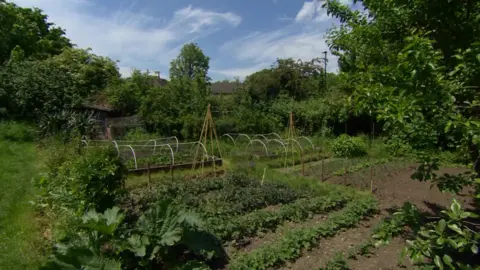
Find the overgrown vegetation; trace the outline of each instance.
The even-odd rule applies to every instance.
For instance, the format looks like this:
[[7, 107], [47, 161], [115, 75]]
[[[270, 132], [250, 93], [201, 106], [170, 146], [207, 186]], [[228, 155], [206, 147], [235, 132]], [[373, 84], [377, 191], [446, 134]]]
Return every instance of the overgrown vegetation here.
[[[170, 81], [136, 70], [127, 78], [122, 78], [115, 61], [74, 46], [61, 28], [51, 24], [41, 10], [22, 7], [0, 0], [0, 181], [0, 235], [2, 239], [0, 269], [35, 268], [49, 257], [43, 268], [136, 269], [142, 268], [199, 269], [223, 267], [228, 263], [230, 269], [264, 269], [279, 266], [301, 256], [301, 252], [344, 229], [353, 226], [374, 211], [376, 204], [372, 197], [346, 188], [325, 185], [273, 169], [290, 165], [331, 157], [325, 177], [346, 175], [388, 162], [390, 157], [417, 157], [419, 166], [412, 179], [431, 183], [441, 191], [457, 194], [469, 188], [475, 203], [467, 208], [455, 200], [449, 208], [428, 218], [409, 202], [390, 218], [382, 222], [364, 248], [386, 243], [407, 230], [409, 241], [405, 253], [415, 264], [428, 269], [474, 269], [479, 261], [478, 204], [480, 200], [480, 122], [479, 118], [480, 98], [480, 3], [473, 1], [358, 1], [366, 10], [354, 10], [336, 0], [326, 0], [322, 7], [341, 23], [328, 31], [327, 40], [330, 50], [339, 58], [339, 74], [327, 74], [321, 58], [305, 61], [279, 59], [270, 67], [247, 76], [243, 82], [235, 81], [235, 92], [226, 98], [211, 95], [210, 60], [196, 43], [185, 44], [170, 66]], [[140, 190], [125, 190], [127, 166], [113, 149], [98, 147], [80, 147], [79, 137], [93, 137], [96, 116], [85, 104], [102, 102], [122, 116], [138, 115], [146, 125], [145, 130], [128, 133], [126, 139], [143, 140], [159, 136], [178, 136], [181, 140], [198, 139], [206, 106], [210, 104], [215, 112], [217, 133], [266, 133], [286, 130], [291, 112], [299, 134], [318, 135], [321, 149], [313, 147], [310, 153], [297, 152], [286, 160], [279, 158], [281, 150], [272, 152], [272, 160], [260, 160], [261, 169], [248, 167], [248, 172], [194, 182], [152, 183]], [[274, 241], [248, 252], [239, 251], [255, 237], [277, 229], [289, 221], [299, 226]], [[473, 165], [473, 172], [461, 175], [436, 175], [440, 161], [437, 152], [445, 160]], [[326, 269], [347, 269], [344, 258], [339, 256], [332, 260]], [[313, 226], [302, 226], [319, 214], [328, 214], [328, 219]], [[44, 176], [37, 180], [40, 169], [39, 152], [47, 157]], [[236, 249], [235, 256], [228, 258], [226, 246]], [[156, 163], [169, 164], [169, 160], [158, 156]], [[45, 138], [38, 150], [31, 144]], [[153, 160], [140, 157], [138, 163], [147, 164]], [[49, 224], [39, 229], [39, 218]], [[344, 166], [347, 159], [352, 161], [350, 168]], [[189, 157], [178, 155], [180, 162]]]
[[343, 134], [334, 140], [333, 145], [333, 152], [335, 156], [340, 157], [356, 157], [366, 155], [366, 144], [361, 138], [357, 137], [351, 137], [347, 135]]

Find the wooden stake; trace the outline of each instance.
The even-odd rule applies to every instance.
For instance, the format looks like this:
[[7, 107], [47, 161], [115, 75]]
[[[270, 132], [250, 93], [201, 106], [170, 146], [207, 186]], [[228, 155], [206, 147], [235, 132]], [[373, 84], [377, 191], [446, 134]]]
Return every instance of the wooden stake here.
[[[214, 123], [211, 111], [211, 106], [212, 105], [208, 104], [207, 109], [202, 128], [199, 140], [199, 142], [203, 142], [204, 147], [207, 152], [210, 147], [211, 154], [205, 153], [207, 157], [212, 156], [212, 165], [214, 176], [216, 176], [216, 158], [215, 150], [219, 151], [218, 152], [218, 156], [221, 160], [222, 156]], [[192, 169], [192, 173], [195, 168], [199, 150], [200, 146], [201, 145], [197, 145], [197, 147], [194, 159]], [[202, 172], [203, 174], [204, 160], [202, 157]], [[208, 138], [210, 142], [210, 146], [209, 148], [208, 142]], [[215, 146], [216, 143], [216, 148]]]
[[147, 165], [148, 180], [148, 183], [151, 184], [151, 173], [150, 166], [150, 162], [148, 162]]
[[321, 169], [321, 180], [323, 183], [324, 179], [324, 158], [322, 158]]
[[[289, 121], [289, 139], [294, 139], [293, 122], [293, 112], [290, 112]], [[292, 152], [293, 161], [292, 159], [292, 167], [296, 166], [295, 165], [295, 160], [294, 151], [293, 142], [292, 144], [290, 140]]]
[[372, 194], [373, 192], [373, 166], [371, 166], [370, 169], [370, 188], [371, 186], [370, 190]]
[[261, 182], [262, 187], [263, 185], [266, 173], [266, 169], [267, 169], [265, 166], [263, 173], [262, 179]]
[[304, 155], [303, 151], [301, 151], [301, 155], [302, 171], [302, 176], [305, 176], [305, 169], [304, 165], [305, 167], [304, 159]]
[[344, 177], [344, 183], [346, 186], [347, 182], [348, 166], [349, 165], [348, 162], [348, 158], [346, 158], [346, 163]]
[[210, 103], [208, 106], [208, 111], [207, 111], [209, 123], [209, 131], [211, 147], [212, 161], [212, 166], [214, 174], [214, 177], [216, 177], [215, 156], [214, 147], [213, 134], [212, 117], [210, 107]]

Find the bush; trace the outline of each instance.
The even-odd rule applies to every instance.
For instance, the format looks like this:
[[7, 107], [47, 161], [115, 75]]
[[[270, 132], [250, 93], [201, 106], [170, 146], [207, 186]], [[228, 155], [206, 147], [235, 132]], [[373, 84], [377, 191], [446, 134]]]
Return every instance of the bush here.
[[414, 154], [414, 150], [413, 149], [409, 143], [397, 137], [393, 137], [388, 140], [386, 146], [387, 151], [392, 155], [397, 157], [401, 157], [410, 156]]
[[136, 128], [127, 132], [127, 134], [121, 139], [124, 140], [130, 141], [145, 140], [156, 139], [162, 136], [159, 135], [154, 133], [149, 133], [144, 130], [145, 129], [140, 128]]
[[333, 143], [333, 152], [334, 156], [339, 157], [355, 157], [362, 156], [366, 155], [366, 144], [361, 138], [348, 136], [348, 135], [343, 134], [335, 139]]
[[75, 210], [79, 213], [89, 209], [94, 209], [98, 211], [103, 211], [108, 208], [113, 206], [116, 198], [121, 190], [127, 174], [126, 168], [117, 156], [115, 150], [110, 149], [88, 149], [87, 152], [65, 158], [61, 158], [55, 157], [55, 164], [59, 161], [64, 160], [58, 168], [51, 167], [49, 175], [42, 179], [40, 183], [43, 187], [48, 199], [62, 206]]
[[36, 136], [36, 131], [33, 127], [29, 125], [24, 123], [12, 122], [0, 122], [0, 140], [5, 140], [19, 142], [31, 142], [35, 140]]

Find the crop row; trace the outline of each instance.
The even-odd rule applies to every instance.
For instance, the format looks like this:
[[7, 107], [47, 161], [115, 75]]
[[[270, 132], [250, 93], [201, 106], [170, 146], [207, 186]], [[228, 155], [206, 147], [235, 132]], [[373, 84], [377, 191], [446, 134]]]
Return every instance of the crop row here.
[[[171, 165], [172, 163], [171, 154], [166, 152], [165, 153], [161, 153], [153, 155], [142, 157], [136, 157], [136, 159], [132, 156], [125, 157], [126, 163], [127, 168], [135, 168], [135, 159], [138, 167], [146, 167], [149, 162], [152, 166], [157, 165]], [[175, 164], [190, 163], [194, 161], [194, 156], [189, 153], [175, 153], [174, 158]], [[196, 159], [201, 162], [201, 157]]]
[[292, 202], [298, 199], [307, 197], [308, 193], [297, 190], [285, 185], [277, 183], [265, 183], [260, 186], [251, 186], [240, 188], [225, 188], [216, 192], [208, 194], [202, 197], [195, 196], [193, 195], [186, 199], [186, 203], [191, 206], [195, 205], [198, 211], [206, 217], [218, 217], [231, 218], [231, 216], [247, 213], [257, 209], [272, 205], [283, 204]]
[[345, 169], [340, 169], [334, 172], [333, 174], [336, 176], [341, 176], [345, 174], [352, 173], [359, 171], [363, 169], [371, 167], [376, 165], [383, 164], [387, 163], [389, 160], [384, 158], [382, 159], [377, 159], [372, 161], [368, 161], [356, 164], [350, 167], [346, 167]]
[[[302, 162], [306, 163], [318, 161], [327, 157], [320, 155], [322, 154], [314, 153], [308, 153], [303, 156], [303, 157], [298, 154], [292, 155], [287, 156], [287, 165], [290, 166], [294, 164], [299, 166]], [[268, 167], [273, 168], [280, 168], [285, 166], [285, 156], [281, 155], [274, 159], [264, 161], [263, 163], [265, 163]]]
[[[378, 248], [383, 245], [388, 245], [393, 238], [404, 232], [404, 227], [407, 223], [409, 216], [405, 215], [405, 211], [400, 214], [393, 214], [380, 221], [374, 228], [370, 236], [363, 242], [355, 246], [351, 247], [345, 252], [345, 256], [340, 252], [337, 253], [327, 262], [325, 267], [318, 268], [318, 270], [349, 269], [346, 259], [357, 259], [357, 256], [367, 256], [373, 253], [372, 249]], [[404, 204], [403, 210], [409, 209], [412, 206], [409, 204]]]
[[228, 218], [270, 205], [283, 204], [289, 203], [301, 198], [311, 197], [314, 193], [306, 189], [295, 189], [285, 184], [274, 182], [268, 182], [262, 183], [257, 180], [253, 180], [242, 174], [232, 174], [226, 177], [206, 179], [199, 181], [186, 181], [171, 183], [158, 184], [155, 196], [147, 200], [169, 200], [187, 207], [194, 210], [207, 218]]
[[254, 235], [261, 231], [265, 231], [274, 229], [279, 225], [285, 221], [290, 221], [299, 222], [307, 219], [316, 214], [328, 212], [345, 205], [351, 198], [339, 195], [333, 195], [329, 196], [325, 196], [309, 198], [302, 198], [290, 204], [283, 205], [276, 211], [265, 209], [258, 210], [244, 215], [229, 219], [224, 222], [218, 219], [213, 219], [209, 220], [210, 225], [216, 236], [225, 241], [231, 240], [235, 240]]
[[235, 189], [247, 187], [256, 187], [261, 186], [261, 181], [249, 179], [246, 175], [239, 173], [231, 173], [223, 177], [214, 177], [195, 181], [187, 180], [183, 180], [171, 182], [163, 182], [156, 185], [155, 188], [156, 199], [165, 199], [182, 198], [186, 195], [200, 195], [214, 191], [231, 188]]
[[354, 226], [363, 217], [371, 213], [376, 207], [376, 201], [369, 197], [349, 202], [345, 208], [338, 212], [329, 215], [328, 220], [321, 224], [313, 227], [297, 229], [289, 232], [281, 239], [271, 244], [252, 251], [252, 252], [240, 255], [232, 260], [229, 269], [235, 270], [238, 269], [267, 269], [284, 263], [288, 261], [300, 258], [302, 249], [309, 248], [317, 244], [319, 239], [335, 235], [340, 229]]

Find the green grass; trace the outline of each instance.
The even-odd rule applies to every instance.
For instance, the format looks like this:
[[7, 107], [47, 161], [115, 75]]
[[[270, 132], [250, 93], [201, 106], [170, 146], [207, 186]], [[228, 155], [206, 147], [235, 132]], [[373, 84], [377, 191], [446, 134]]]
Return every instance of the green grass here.
[[40, 247], [42, 232], [39, 227], [34, 207], [28, 202], [34, 199], [35, 191], [33, 180], [38, 174], [37, 152], [33, 143], [23, 143], [7, 141], [0, 141], [0, 242], [0, 269], [38, 269], [38, 267], [43, 261], [45, 256], [42, 253]]

